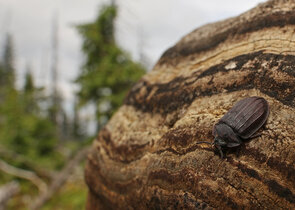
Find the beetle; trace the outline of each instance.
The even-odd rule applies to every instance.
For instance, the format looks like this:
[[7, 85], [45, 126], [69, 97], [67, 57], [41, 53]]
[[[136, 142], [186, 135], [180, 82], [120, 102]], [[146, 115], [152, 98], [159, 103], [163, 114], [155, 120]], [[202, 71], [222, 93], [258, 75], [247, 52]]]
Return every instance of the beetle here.
[[215, 146], [215, 147], [219, 152], [222, 159], [224, 157], [223, 152], [228, 148], [232, 148], [240, 146], [244, 142], [242, 141], [254, 138], [261, 134], [254, 134], [265, 124], [269, 114], [269, 105], [267, 101], [262, 97], [256, 96], [245, 98], [239, 101], [213, 126], [214, 143], [203, 141], [196, 144], [205, 143], [210, 144]]

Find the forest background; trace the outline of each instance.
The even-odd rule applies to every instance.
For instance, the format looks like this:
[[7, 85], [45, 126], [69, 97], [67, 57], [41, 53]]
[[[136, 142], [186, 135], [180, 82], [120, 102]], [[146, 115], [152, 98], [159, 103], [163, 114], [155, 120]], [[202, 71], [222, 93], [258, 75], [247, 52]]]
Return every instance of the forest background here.
[[[15, 85], [15, 60], [13, 38], [12, 34], [7, 34], [2, 57], [0, 63], [0, 136], [1, 143], [0, 152], [0, 186], [17, 186], [17, 194], [6, 204], [8, 209], [26, 209], [28, 206], [33, 209], [43, 206], [43, 209], [82, 209], [85, 203], [87, 190], [83, 180], [83, 166], [77, 167], [87, 152], [82, 148], [87, 148], [94, 137], [87, 135], [86, 127], [79, 116], [79, 110], [85, 106], [91, 104], [95, 106], [96, 123], [97, 131], [105, 124], [113, 113], [121, 105], [128, 90], [144, 73], [145, 69], [142, 65], [131, 60], [130, 56], [116, 44], [114, 34], [114, 22], [117, 12], [116, 6], [112, 4], [102, 7], [96, 20], [88, 23], [75, 26], [83, 41], [82, 50], [85, 56], [85, 60], [80, 73], [74, 82], [78, 84], [80, 88], [76, 93], [73, 116], [68, 116], [62, 105], [63, 101], [57, 85], [57, 57], [52, 66], [52, 90], [50, 94], [46, 94], [43, 87], [36, 87], [30, 66], [26, 70], [24, 86], [18, 90]], [[53, 44], [53, 49], [57, 47], [57, 40]], [[55, 186], [58, 181], [59, 185]]]

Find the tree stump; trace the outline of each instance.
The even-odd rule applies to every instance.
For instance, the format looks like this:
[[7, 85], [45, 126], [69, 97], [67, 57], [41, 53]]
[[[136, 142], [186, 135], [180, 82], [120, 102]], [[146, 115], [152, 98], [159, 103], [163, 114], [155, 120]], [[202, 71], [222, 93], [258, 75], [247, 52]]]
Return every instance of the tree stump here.
[[[198, 28], [180, 40], [176, 45], [165, 52], [152, 71], [145, 75], [130, 91], [123, 105], [99, 134], [93, 145], [93, 151], [89, 154], [85, 172], [85, 178], [89, 188], [87, 209], [229, 209], [295, 209], [295, 36], [295, 1], [287, 0], [274, 0], [259, 5], [255, 8], [239, 16]], [[210, 146], [197, 144], [198, 141], [213, 141], [212, 127], [238, 100], [250, 96], [263, 96], [270, 104], [270, 113], [267, 123], [260, 131], [262, 135], [244, 143], [238, 148], [227, 153], [223, 160]]]

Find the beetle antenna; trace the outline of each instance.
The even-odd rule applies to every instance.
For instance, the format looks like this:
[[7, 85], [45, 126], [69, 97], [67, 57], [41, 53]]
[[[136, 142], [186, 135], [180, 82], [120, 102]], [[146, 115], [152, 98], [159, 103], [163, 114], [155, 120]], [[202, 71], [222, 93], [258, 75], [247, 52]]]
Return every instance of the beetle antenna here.
[[204, 143], [208, 144], [213, 145], [213, 143], [205, 141], [199, 141], [201, 142], [197, 142], [196, 144], [200, 144]]

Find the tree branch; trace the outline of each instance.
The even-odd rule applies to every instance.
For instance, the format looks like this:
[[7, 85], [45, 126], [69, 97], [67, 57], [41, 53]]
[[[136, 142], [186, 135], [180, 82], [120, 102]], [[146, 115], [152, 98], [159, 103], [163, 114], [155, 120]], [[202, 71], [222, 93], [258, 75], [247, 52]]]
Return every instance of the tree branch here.
[[0, 148], [0, 156], [6, 159], [13, 160], [19, 162], [23, 164], [31, 170], [33, 170], [36, 174], [37, 176], [46, 178], [51, 180], [54, 176], [55, 174], [53, 171], [49, 171], [45, 169], [42, 168], [32, 161], [26, 157], [17, 153], [6, 148]]
[[11, 199], [15, 194], [19, 192], [19, 186], [18, 182], [14, 181], [8, 183], [0, 188], [0, 210], [4, 210], [9, 199]]
[[52, 197], [54, 193], [60, 189], [63, 186], [67, 179], [71, 174], [76, 166], [85, 158], [91, 147], [90, 146], [86, 146], [86, 147], [78, 152], [73, 159], [71, 159], [68, 163], [57, 175], [56, 180], [55, 178], [49, 187], [48, 190], [42, 193], [34, 200], [32, 205], [31, 205], [30, 209], [35, 210], [39, 209]]
[[47, 186], [45, 182], [41, 179], [33, 172], [26, 170], [17, 168], [11, 165], [0, 159], [0, 170], [8, 174], [21, 178], [31, 181], [37, 187], [41, 194], [42, 193], [47, 191]]

